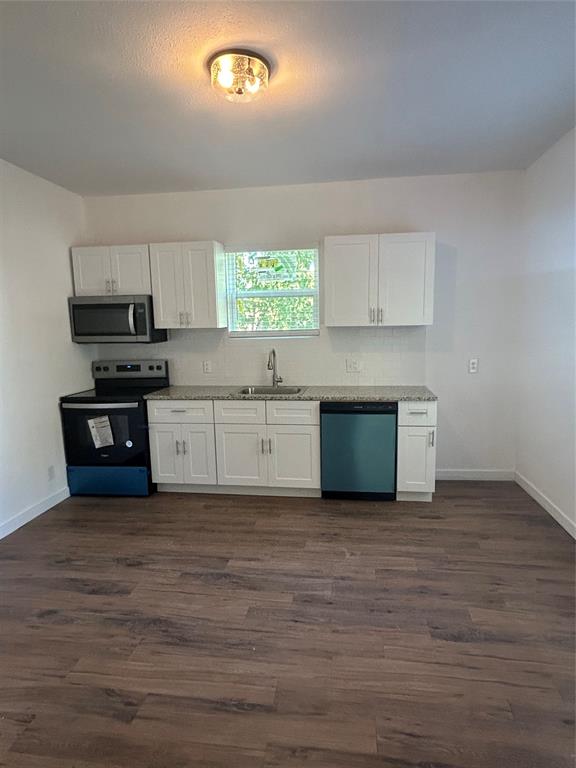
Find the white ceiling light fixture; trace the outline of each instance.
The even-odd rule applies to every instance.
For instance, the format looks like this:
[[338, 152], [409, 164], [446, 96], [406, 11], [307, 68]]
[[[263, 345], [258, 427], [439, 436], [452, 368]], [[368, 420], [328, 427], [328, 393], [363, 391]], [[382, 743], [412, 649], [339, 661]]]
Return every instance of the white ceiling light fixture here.
[[260, 54], [244, 49], [228, 49], [215, 54], [207, 61], [213, 89], [229, 101], [242, 103], [255, 100], [267, 89], [271, 67], [269, 62]]

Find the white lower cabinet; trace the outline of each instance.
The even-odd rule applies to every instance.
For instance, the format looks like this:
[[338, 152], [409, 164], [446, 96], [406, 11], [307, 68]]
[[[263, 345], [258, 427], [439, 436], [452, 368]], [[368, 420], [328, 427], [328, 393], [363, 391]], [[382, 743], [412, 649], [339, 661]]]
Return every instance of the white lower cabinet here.
[[398, 426], [397, 492], [432, 493], [435, 489], [436, 441], [436, 426], [423, 427], [415, 426]]
[[293, 488], [309, 488], [316, 489], [320, 487], [320, 439], [318, 426], [296, 425], [269, 426], [244, 424], [216, 424], [216, 446], [218, 473], [218, 483], [222, 485], [239, 485]]
[[237, 485], [260, 486], [267, 485], [268, 477], [266, 430], [265, 425], [251, 424], [237, 424], [216, 424], [216, 450], [218, 473], [218, 484], [225, 485]]
[[268, 449], [269, 485], [276, 487], [308, 488], [315, 489], [320, 488], [320, 441], [319, 426], [295, 425], [284, 425], [267, 427], [268, 437]]
[[153, 482], [160, 483], [183, 483], [184, 466], [180, 452], [181, 434], [182, 429], [180, 424], [151, 424], [149, 428], [149, 436]]
[[212, 484], [216, 483], [216, 467], [214, 433], [214, 424], [190, 424], [152, 423], [149, 430], [153, 482], [159, 483]]
[[217, 480], [215, 444], [214, 426], [210, 424], [183, 424], [182, 429], [183, 482], [189, 484], [215, 484]]

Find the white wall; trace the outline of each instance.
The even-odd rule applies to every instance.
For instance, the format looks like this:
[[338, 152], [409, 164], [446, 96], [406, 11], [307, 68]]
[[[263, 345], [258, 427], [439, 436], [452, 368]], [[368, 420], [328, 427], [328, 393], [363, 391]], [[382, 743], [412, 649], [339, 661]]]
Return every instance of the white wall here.
[[[0, 538], [68, 495], [58, 407], [58, 396], [90, 386], [90, 361], [94, 354], [94, 347], [82, 348], [71, 343], [66, 300], [72, 289], [68, 246], [82, 239], [84, 221], [83, 202], [79, 197], [1, 160], [0, 162]], [[53, 478], [49, 479], [49, 466], [53, 467]]]
[[[229, 248], [311, 247], [328, 234], [430, 231], [437, 232], [436, 319], [430, 329], [323, 329], [318, 338], [274, 340], [285, 383], [395, 383], [427, 383], [440, 398], [439, 465], [445, 474], [458, 469], [460, 477], [512, 477], [514, 467], [513, 416], [510, 409], [511, 367], [510, 284], [516, 269], [520, 173], [481, 174], [403, 178], [249, 189], [85, 199], [89, 243], [138, 243], [202, 239], [218, 239]], [[170, 342], [145, 351], [171, 360], [173, 383], [260, 382], [266, 380], [265, 361], [271, 340], [229, 339], [223, 331], [174, 331]], [[98, 354], [116, 357], [142, 355], [141, 347], [101, 346]], [[345, 374], [345, 357], [353, 355], [363, 361], [362, 373]], [[475, 377], [467, 374], [467, 358], [480, 356], [480, 372]], [[202, 375], [202, 360], [213, 361], [213, 375]]]
[[524, 185], [524, 236], [520, 274], [517, 405], [517, 470], [519, 482], [569, 530], [576, 536], [575, 463], [576, 395], [575, 366], [575, 260], [574, 132], [570, 132], [552, 147], [526, 171]]

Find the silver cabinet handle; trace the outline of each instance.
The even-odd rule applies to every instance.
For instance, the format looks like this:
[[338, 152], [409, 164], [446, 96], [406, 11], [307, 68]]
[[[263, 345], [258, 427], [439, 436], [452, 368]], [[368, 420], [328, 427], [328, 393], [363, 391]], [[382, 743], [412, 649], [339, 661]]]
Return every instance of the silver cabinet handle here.
[[105, 287], [106, 293], [111, 293], [111, 283], [109, 279], [106, 279], [105, 282]]
[[62, 409], [89, 410], [111, 410], [132, 409], [140, 407], [138, 402], [114, 403], [104, 403], [62, 403]]
[[179, 314], [179, 325], [182, 326], [183, 324], [183, 312], [180, 311]]
[[191, 326], [191, 314], [192, 313], [188, 312], [186, 314], [187, 321], [187, 325], [190, 326]]
[[370, 309], [369, 316], [371, 325], [372, 324], [374, 324], [376, 319], [376, 311], [374, 307], [371, 307]]
[[383, 308], [380, 307], [378, 311], [378, 321], [381, 325], [383, 321]]
[[186, 441], [183, 440], [182, 443], [182, 451], [183, 455], [186, 455]]
[[265, 446], [264, 448], [265, 443], [264, 438], [261, 438], [261, 453], [264, 454], [265, 452]]
[[116, 281], [117, 280], [113, 279], [111, 281], [111, 289], [112, 293], [116, 293], [117, 291], [117, 286]]
[[414, 415], [427, 415], [427, 409], [421, 410], [417, 410], [409, 409], [408, 413]]
[[186, 409], [171, 409], [171, 413], [186, 413]]
[[429, 434], [429, 446], [432, 447], [434, 446], [435, 440], [435, 430], [431, 430]]
[[269, 453], [271, 456], [272, 452], [272, 439], [270, 438], [268, 438]]
[[179, 455], [180, 453], [180, 443], [177, 439], [175, 442], [176, 451], [176, 455]]

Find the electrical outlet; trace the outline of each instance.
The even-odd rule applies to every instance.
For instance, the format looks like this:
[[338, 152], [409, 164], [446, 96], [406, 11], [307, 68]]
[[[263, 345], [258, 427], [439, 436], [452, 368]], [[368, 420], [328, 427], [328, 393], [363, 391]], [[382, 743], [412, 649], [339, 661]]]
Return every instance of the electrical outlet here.
[[207, 374], [212, 373], [212, 361], [208, 360], [206, 360], [202, 362], [202, 369], [204, 374]]
[[49, 465], [48, 468], [47, 472], [48, 476], [48, 480], [51, 481], [55, 479], [55, 469], [54, 465]]
[[362, 365], [360, 361], [356, 358], [346, 358], [346, 373], [356, 373], [361, 371]]
[[477, 358], [470, 358], [468, 362], [468, 371], [470, 374], [474, 374], [478, 373], [479, 363], [479, 359]]

